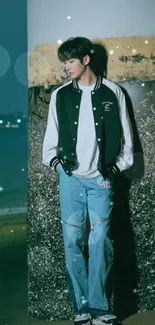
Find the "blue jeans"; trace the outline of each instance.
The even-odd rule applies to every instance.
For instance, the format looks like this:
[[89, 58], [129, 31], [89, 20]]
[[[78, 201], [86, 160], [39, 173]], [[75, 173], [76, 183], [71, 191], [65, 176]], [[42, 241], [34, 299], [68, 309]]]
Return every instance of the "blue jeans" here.
[[[74, 308], [75, 313], [89, 312], [95, 315], [102, 315], [111, 313], [108, 303], [105, 288], [107, 277], [113, 262], [113, 242], [110, 237], [110, 228], [111, 214], [113, 206], [114, 190], [113, 182], [114, 181], [112, 173], [106, 180], [102, 175], [89, 179], [73, 175], [68, 177], [60, 164], [58, 168], [59, 180], [59, 188], [61, 215], [63, 234], [65, 257], [68, 285]], [[88, 273], [87, 270], [87, 265], [84, 254], [85, 242], [86, 218], [88, 212], [91, 227], [88, 240], [88, 249], [89, 253], [88, 268]]]

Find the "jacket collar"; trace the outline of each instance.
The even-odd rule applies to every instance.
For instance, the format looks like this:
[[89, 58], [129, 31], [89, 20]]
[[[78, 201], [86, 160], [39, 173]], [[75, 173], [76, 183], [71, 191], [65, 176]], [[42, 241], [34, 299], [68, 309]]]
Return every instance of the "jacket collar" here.
[[[101, 76], [97, 76], [96, 83], [94, 89], [95, 90], [99, 89], [101, 87], [102, 81], [102, 77]], [[75, 89], [79, 89], [79, 88], [78, 84], [77, 79], [73, 79], [72, 82], [73, 86]]]

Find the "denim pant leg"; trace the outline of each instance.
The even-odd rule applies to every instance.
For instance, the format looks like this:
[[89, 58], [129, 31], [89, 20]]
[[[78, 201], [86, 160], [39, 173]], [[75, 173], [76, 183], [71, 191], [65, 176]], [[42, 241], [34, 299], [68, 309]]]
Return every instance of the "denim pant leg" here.
[[59, 187], [60, 203], [62, 224], [65, 255], [66, 268], [67, 272], [67, 277], [69, 289], [75, 313], [82, 312], [89, 312], [88, 297], [88, 276], [86, 270], [86, 265], [84, 256], [83, 252], [84, 248], [85, 231], [86, 217], [86, 195], [85, 190], [81, 183], [79, 179], [74, 176], [68, 176], [64, 171], [61, 165], [58, 169], [59, 177]]
[[89, 239], [89, 302], [90, 312], [95, 315], [99, 315], [110, 314], [111, 312], [108, 302], [105, 289], [106, 282], [110, 268], [113, 262], [113, 242], [110, 237], [110, 233], [111, 211], [112, 213], [114, 194], [113, 177], [111, 174], [106, 180], [100, 175], [90, 181], [88, 188], [88, 211], [90, 220], [91, 228]]

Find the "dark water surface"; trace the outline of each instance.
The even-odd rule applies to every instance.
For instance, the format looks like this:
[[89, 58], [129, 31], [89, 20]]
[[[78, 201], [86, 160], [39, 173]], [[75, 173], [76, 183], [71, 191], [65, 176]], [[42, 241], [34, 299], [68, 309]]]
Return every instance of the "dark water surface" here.
[[23, 207], [27, 205], [27, 172], [28, 168], [27, 166], [28, 154], [27, 133], [27, 129], [25, 126], [24, 128], [14, 129], [0, 129], [0, 215], [3, 213], [2, 210], [6, 213], [12, 208], [17, 209], [15, 208]]

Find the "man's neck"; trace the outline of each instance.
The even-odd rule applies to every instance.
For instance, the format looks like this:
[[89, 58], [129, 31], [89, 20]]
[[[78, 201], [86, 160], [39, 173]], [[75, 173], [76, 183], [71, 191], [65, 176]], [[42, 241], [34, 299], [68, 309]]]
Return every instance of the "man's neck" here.
[[90, 86], [96, 83], [96, 79], [97, 79], [96, 75], [92, 72], [88, 72], [90, 73], [85, 73], [85, 74], [80, 77], [82, 78], [77, 79], [78, 83], [82, 86]]

